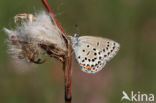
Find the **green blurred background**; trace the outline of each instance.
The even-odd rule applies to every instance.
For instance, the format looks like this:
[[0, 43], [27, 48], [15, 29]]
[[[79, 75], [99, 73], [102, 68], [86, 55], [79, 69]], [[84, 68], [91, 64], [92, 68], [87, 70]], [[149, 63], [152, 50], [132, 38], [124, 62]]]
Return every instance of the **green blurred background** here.
[[[81, 35], [89, 35], [100, 36], [110, 38], [120, 43], [121, 48], [117, 56], [110, 62], [106, 65], [105, 69], [100, 72], [93, 75], [86, 74], [81, 71], [77, 63], [73, 59], [73, 74], [72, 83], [73, 103], [126, 103], [126, 100], [121, 102], [122, 92], [124, 89], [129, 95], [131, 91], [137, 92], [138, 90], [142, 93], [152, 93], [156, 95], [156, 34], [156, 0], [47, 0], [50, 5], [67, 33], [71, 35], [75, 33], [79, 33]], [[7, 46], [6, 42], [7, 37], [2, 30], [3, 27], [12, 28], [16, 27], [13, 21], [13, 17], [17, 14], [22, 13], [34, 13], [44, 9], [42, 4], [41, 4], [40, 0], [0, 0], [0, 103], [64, 103], [64, 77], [62, 69], [61, 71], [62, 65], [57, 60], [53, 59], [44, 64], [36, 66], [32, 68], [26, 68], [21, 65], [15, 65], [11, 59], [7, 52]], [[74, 26], [78, 24], [78, 29]]]

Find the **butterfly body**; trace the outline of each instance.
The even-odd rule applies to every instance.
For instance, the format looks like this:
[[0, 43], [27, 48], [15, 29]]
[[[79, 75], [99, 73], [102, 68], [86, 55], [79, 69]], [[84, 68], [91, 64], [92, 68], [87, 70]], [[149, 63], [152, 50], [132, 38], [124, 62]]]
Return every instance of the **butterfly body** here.
[[90, 36], [80, 36], [75, 35], [74, 37], [71, 37], [72, 45], [72, 47], [75, 53], [76, 59], [80, 65], [82, 70], [83, 71], [87, 73], [95, 73], [103, 69], [107, 62], [113, 58], [116, 53], [119, 49], [120, 45], [116, 42], [112, 40], [106, 38]]

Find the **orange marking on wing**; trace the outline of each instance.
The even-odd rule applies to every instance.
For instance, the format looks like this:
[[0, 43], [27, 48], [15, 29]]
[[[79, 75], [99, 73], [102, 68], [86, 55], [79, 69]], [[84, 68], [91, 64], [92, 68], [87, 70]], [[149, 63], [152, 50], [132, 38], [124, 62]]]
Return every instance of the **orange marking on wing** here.
[[86, 66], [87, 71], [89, 68], [91, 71], [91, 66], [87, 65], [89, 66]]

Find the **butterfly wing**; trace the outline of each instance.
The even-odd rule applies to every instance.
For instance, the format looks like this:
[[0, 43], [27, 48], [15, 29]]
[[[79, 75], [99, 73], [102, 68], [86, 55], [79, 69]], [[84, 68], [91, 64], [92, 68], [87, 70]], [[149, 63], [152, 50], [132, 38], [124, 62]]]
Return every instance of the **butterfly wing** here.
[[107, 61], [111, 60], [111, 58], [113, 58], [116, 54], [119, 49], [120, 45], [116, 42], [112, 40], [105, 38], [90, 36], [82, 36], [78, 38], [78, 40], [76, 44], [73, 48], [75, 52], [76, 58], [82, 69], [82, 71], [89, 73], [95, 73], [103, 69]]

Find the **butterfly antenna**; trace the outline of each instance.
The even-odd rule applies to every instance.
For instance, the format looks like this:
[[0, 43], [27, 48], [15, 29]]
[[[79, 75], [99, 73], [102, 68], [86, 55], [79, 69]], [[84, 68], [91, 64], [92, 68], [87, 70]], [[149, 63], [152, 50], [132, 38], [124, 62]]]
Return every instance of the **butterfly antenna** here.
[[78, 34], [79, 34], [80, 30], [78, 24], [76, 24], [74, 25]]

